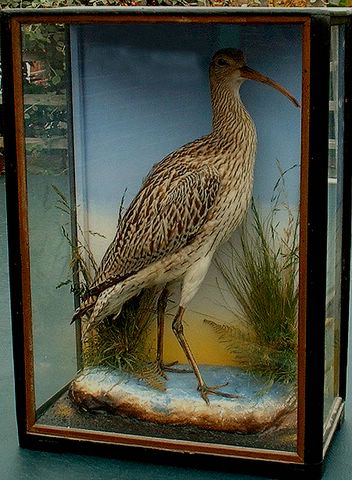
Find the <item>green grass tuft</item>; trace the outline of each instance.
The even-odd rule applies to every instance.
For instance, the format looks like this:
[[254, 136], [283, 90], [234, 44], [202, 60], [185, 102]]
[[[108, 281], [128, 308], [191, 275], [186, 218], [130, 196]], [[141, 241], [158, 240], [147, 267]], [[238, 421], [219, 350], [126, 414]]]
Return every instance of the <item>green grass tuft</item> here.
[[[279, 205], [279, 196], [275, 196], [269, 213], [265, 218], [260, 214], [254, 202], [249, 215], [242, 228], [239, 248], [231, 243], [225, 259], [218, 257], [216, 263], [237, 306], [234, 312], [235, 325], [220, 325], [215, 322], [206, 320], [216, 333], [219, 339], [234, 356], [239, 365], [247, 371], [265, 378], [270, 382], [277, 382], [291, 384], [296, 382], [297, 356], [298, 283], [298, 249], [297, 245], [298, 229], [298, 222], [286, 205]], [[277, 218], [285, 210], [287, 214], [287, 226], [283, 231], [279, 231], [280, 223]]]

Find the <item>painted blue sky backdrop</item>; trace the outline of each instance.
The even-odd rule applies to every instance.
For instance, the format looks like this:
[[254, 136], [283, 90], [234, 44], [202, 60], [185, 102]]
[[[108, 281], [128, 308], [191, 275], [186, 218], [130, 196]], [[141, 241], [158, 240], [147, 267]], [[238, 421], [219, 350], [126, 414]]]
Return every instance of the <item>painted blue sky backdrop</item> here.
[[[208, 66], [211, 56], [220, 48], [229, 47], [242, 48], [249, 65], [281, 83], [299, 99], [301, 95], [301, 27], [292, 25], [210, 25], [168, 24], [164, 25], [88, 25], [71, 27], [75, 146], [78, 193], [78, 203], [86, 209], [89, 228], [100, 231], [103, 227], [96, 217], [110, 218], [111, 229], [114, 230], [118, 205], [127, 187], [126, 202], [130, 201], [137, 192], [142, 180], [153, 164], [178, 147], [209, 132], [211, 128], [211, 111], [208, 78]], [[241, 88], [242, 98], [257, 126], [258, 144], [254, 192], [265, 204], [270, 198], [273, 187], [278, 177], [277, 160], [285, 170], [300, 162], [300, 110], [296, 108], [282, 95], [268, 86], [247, 80]], [[287, 192], [293, 208], [298, 205], [299, 191], [299, 171], [296, 167], [287, 177]]]

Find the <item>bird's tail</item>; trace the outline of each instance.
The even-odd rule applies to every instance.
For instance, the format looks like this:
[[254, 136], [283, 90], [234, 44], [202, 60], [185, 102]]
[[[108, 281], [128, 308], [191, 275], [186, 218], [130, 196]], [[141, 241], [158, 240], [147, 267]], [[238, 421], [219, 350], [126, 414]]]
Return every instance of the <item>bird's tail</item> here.
[[97, 301], [98, 297], [97, 295], [92, 295], [82, 302], [82, 303], [76, 310], [72, 318], [71, 323], [71, 324], [78, 320], [79, 319], [84, 315], [88, 313], [89, 313], [89, 311], [93, 309]]
[[89, 328], [103, 320], [107, 317], [117, 317], [120, 313], [124, 303], [134, 296], [140, 293], [141, 288], [136, 288], [128, 282], [122, 282], [106, 289], [100, 294], [94, 304], [94, 308], [88, 321]]
[[91, 329], [107, 317], [117, 317], [120, 313], [124, 303], [133, 297], [139, 294], [145, 286], [145, 283], [134, 276], [131, 276], [125, 280], [110, 287], [106, 288], [100, 293], [96, 295], [92, 295], [84, 301], [76, 311], [73, 316], [71, 323], [82, 317], [85, 314], [90, 314], [87, 323], [87, 328]]
[[94, 328], [107, 317], [117, 318], [120, 313], [124, 303], [134, 296], [139, 294], [142, 289], [142, 286], [136, 286], [130, 281], [125, 281], [104, 290], [98, 295], [94, 295], [85, 300], [77, 310], [74, 315], [71, 323], [80, 318], [85, 314], [89, 315], [85, 324], [85, 331], [87, 332]]

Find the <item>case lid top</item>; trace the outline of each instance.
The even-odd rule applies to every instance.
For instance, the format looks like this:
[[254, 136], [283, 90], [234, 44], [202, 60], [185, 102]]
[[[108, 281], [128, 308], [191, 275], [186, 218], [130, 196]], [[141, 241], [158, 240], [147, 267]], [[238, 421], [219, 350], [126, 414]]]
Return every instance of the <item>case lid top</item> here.
[[187, 6], [127, 6], [105, 7], [107, 6], [95, 7], [86, 6], [78, 7], [72, 7], [49, 8], [10, 8], [6, 7], [1, 10], [0, 14], [6, 16], [40, 16], [65, 15], [69, 16], [76, 15], [107, 15], [132, 14], [161, 15], [166, 14], [187, 16], [188, 15], [239, 15], [248, 16], [252, 15], [273, 16], [295, 16], [299, 15], [310, 16], [316, 16], [314, 15], [333, 17], [347, 17], [352, 15], [352, 8], [344, 7], [274, 7], [209, 7]]

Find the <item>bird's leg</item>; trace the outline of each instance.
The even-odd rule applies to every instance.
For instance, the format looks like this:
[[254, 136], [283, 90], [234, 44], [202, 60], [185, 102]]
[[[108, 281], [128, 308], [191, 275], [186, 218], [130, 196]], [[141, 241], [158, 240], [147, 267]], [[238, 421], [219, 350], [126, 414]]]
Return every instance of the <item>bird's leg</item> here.
[[160, 371], [165, 376], [164, 371], [174, 371], [180, 373], [191, 373], [192, 371], [188, 369], [173, 368], [178, 362], [176, 361], [171, 363], [165, 364], [163, 360], [164, 344], [164, 336], [165, 314], [166, 309], [168, 300], [169, 293], [169, 289], [165, 286], [162, 291], [158, 299], [157, 306], [157, 348], [156, 361]]
[[180, 306], [176, 315], [173, 322], [172, 327], [176, 337], [186, 356], [190, 364], [197, 379], [198, 383], [198, 390], [201, 396], [205, 402], [209, 405], [208, 395], [213, 394], [221, 396], [228, 398], [236, 398], [239, 396], [231, 394], [217, 391], [221, 388], [225, 386], [229, 383], [227, 381], [225, 384], [208, 387], [204, 381], [201, 374], [192, 352], [185, 337], [183, 329], [182, 319], [185, 309], [184, 307]]
[[165, 312], [167, 304], [168, 296], [169, 292], [167, 286], [165, 286], [162, 291], [158, 299], [157, 306], [157, 349], [156, 360], [160, 371], [164, 375], [165, 366], [163, 360], [163, 350], [164, 334], [165, 316]]

